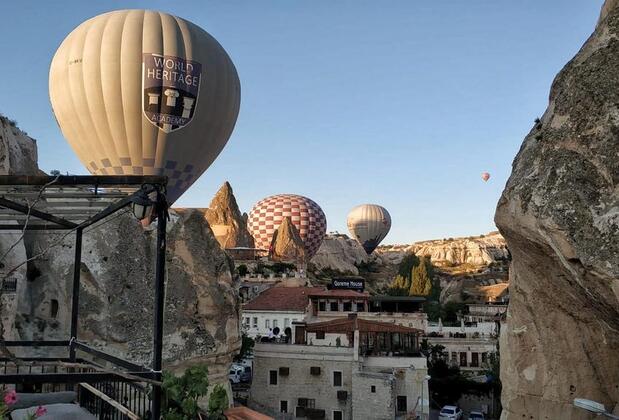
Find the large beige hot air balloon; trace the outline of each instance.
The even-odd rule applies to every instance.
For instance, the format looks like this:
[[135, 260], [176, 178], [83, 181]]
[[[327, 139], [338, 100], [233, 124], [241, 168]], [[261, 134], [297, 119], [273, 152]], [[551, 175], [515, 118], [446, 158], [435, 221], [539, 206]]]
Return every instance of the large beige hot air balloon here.
[[240, 83], [233, 63], [221, 45], [203, 29], [183, 19], [161, 12], [142, 10], [121, 10], [99, 15], [83, 23], [70, 33], [57, 50], [51, 64], [49, 79], [50, 101], [63, 134], [81, 161], [92, 174], [107, 175], [168, 175], [168, 201], [173, 203], [213, 162], [229, 139], [238, 115], [240, 100]]
[[391, 225], [391, 218], [387, 210], [381, 206], [373, 204], [363, 204], [352, 209], [348, 214], [347, 223], [348, 228], [353, 237], [360, 243], [369, 256], [373, 251], [385, 237], [389, 232]]

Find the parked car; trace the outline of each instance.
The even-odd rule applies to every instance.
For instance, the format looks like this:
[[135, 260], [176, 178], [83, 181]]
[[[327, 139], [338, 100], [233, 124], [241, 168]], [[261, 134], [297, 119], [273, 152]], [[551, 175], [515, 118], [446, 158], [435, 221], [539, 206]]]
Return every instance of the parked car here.
[[469, 415], [468, 420], [485, 420], [485, 417], [483, 413], [478, 411], [471, 411]]
[[229, 379], [233, 384], [237, 384], [241, 382], [244, 369], [243, 367], [235, 365], [232, 365], [229, 371]]
[[459, 407], [455, 406], [448, 405], [443, 407], [440, 412], [439, 415], [438, 419], [441, 420], [458, 420], [462, 419], [463, 413], [461, 409]]

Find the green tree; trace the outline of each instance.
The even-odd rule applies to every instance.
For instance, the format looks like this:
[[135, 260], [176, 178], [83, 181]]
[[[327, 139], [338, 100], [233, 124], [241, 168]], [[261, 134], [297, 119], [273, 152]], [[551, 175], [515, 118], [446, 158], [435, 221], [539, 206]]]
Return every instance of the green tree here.
[[243, 277], [248, 274], [249, 270], [247, 266], [244, 264], [242, 264], [237, 267], [237, 271], [239, 275], [239, 276]]
[[239, 361], [241, 360], [247, 355], [251, 353], [255, 344], [255, 340], [243, 333], [242, 336], [242, 344], [238, 355], [235, 356], [235, 361]]
[[393, 280], [386, 293], [393, 296], [404, 296], [408, 295], [407, 281], [406, 278], [398, 274]]
[[208, 405], [208, 409], [209, 419], [214, 419], [216, 420], [225, 419], [224, 412], [229, 406], [229, 402], [226, 390], [224, 388], [222, 385], [218, 384], [214, 388], [209, 399]]
[[162, 416], [164, 420], [193, 420], [199, 415], [198, 399], [206, 395], [208, 391], [208, 369], [206, 365], [197, 365], [186, 369], [182, 376], [176, 376], [169, 372], [163, 372], [163, 393], [162, 404], [163, 402]]
[[420, 261], [418, 257], [413, 253], [409, 253], [404, 256], [398, 267], [398, 274], [403, 277], [410, 279], [413, 268], [419, 265]]
[[412, 278], [411, 285], [409, 291], [409, 295], [414, 296], [426, 296], [430, 295], [432, 288], [432, 282], [427, 270], [427, 266], [424, 258], [422, 262], [412, 270]]

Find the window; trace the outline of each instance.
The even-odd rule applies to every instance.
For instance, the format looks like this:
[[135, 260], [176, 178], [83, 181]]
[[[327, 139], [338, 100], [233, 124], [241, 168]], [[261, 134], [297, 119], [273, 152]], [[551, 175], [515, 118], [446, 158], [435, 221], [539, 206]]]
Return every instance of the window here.
[[244, 322], [245, 325], [249, 326], [250, 322], [250, 318], [249, 317], [245, 317]]
[[339, 311], [339, 303], [337, 302], [330, 302], [330, 311]]
[[318, 309], [319, 307], [319, 311], [326, 311], [326, 302], [322, 301], [321, 301], [319, 303]]
[[289, 318], [284, 318], [284, 328], [288, 328], [290, 326], [290, 322]]
[[352, 311], [352, 302], [344, 302], [343, 305], [343, 311], [349, 312]]
[[299, 407], [310, 408], [315, 408], [315, 399], [302, 398], [298, 398], [298, 405]]
[[270, 328], [270, 321], [271, 320], [267, 319], [265, 321], [265, 328], [268, 329]]
[[486, 364], [488, 361], [487, 352], [483, 352], [485, 353], [482, 353], [482, 364]]
[[451, 360], [454, 362], [458, 361], [457, 360], [457, 352], [451, 352]]
[[467, 353], [465, 352], [460, 352], [460, 366], [462, 367], [466, 367], [467, 365]]
[[332, 419], [335, 420], [343, 420], [343, 412], [338, 410], [334, 410], [333, 412]]
[[283, 413], [288, 413], [288, 401], [280, 401], [280, 412]]
[[319, 331], [317, 332], [316, 333], [316, 339], [324, 339], [325, 337], [325, 332], [323, 331]]
[[278, 326], [278, 320], [274, 319], [273, 322], [273, 328], [277, 328]]
[[400, 412], [406, 412], [407, 410], [407, 397], [405, 396], [397, 396], [397, 411]]
[[372, 385], [371, 388], [371, 393], [375, 393], [376, 391], [376, 386]]
[[479, 365], [479, 354], [476, 352], [472, 352], [471, 355], [471, 366], [474, 367], [478, 367]]
[[342, 385], [342, 372], [340, 371], [334, 371], [333, 374], [333, 386], [337, 387], [341, 387]]
[[277, 385], [278, 381], [278, 371], [276, 370], [270, 370], [269, 373], [269, 385]]
[[257, 328], [258, 326], [258, 319], [257, 317], [253, 317], [253, 326]]
[[358, 302], [357, 305], [357, 312], [363, 312], [365, 311], [364, 304], [363, 302]]

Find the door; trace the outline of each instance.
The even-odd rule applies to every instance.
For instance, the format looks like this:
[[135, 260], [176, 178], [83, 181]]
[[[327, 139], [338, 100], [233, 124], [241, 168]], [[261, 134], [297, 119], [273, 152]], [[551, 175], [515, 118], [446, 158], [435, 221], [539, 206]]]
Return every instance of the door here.
[[305, 326], [296, 326], [295, 329], [295, 344], [306, 344], [305, 339]]

